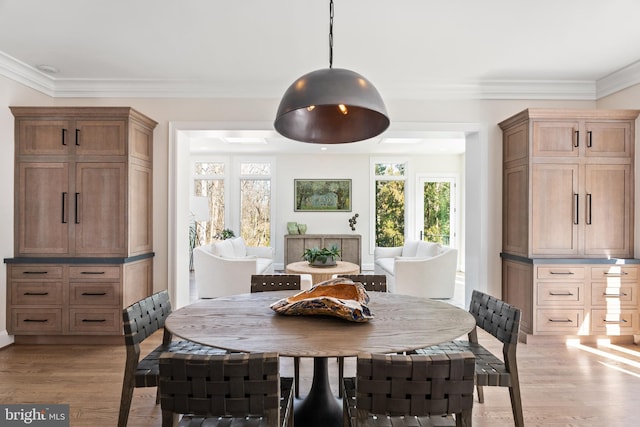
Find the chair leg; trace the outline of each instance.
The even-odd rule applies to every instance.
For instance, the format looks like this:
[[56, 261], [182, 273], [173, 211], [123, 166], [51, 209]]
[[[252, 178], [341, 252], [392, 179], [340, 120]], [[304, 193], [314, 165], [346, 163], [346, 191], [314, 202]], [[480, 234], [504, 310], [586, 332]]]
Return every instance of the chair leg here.
[[472, 410], [466, 410], [461, 413], [459, 413], [455, 414], [456, 426], [457, 427], [472, 427]]
[[338, 380], [339, 388], [339, 392], [338, 396], [339, 398], [343, 398], [343, 393], [342, 386], [344, 378], [344, 357], [338, 357], [338, 374], [339, 378]]
[[120, 405], [118, 421], [118, 427], [126, 427], [128, 421], [128, 417], [130, 410], [134, 389], [133, 382], [126, 377], [123, 382], [123, 386]]
[[294, 357], [294, 389], [295, 397], [298, 398], [300, 397], [299, 393], [300, 385], [300, 358], [298, 357]]
[[480, 403], [484, 403], [484, 401], [483, 386], [476, 386], [476, 387], [478, 398], [478, 402]]
[[513, 415], [515, 424], [516, 427], [524, 427], [523, 409], [522, 407], [520, 391], [518, 382], [516, 381], [512, 387], [509, 387], [509, 391], [512, 408]]

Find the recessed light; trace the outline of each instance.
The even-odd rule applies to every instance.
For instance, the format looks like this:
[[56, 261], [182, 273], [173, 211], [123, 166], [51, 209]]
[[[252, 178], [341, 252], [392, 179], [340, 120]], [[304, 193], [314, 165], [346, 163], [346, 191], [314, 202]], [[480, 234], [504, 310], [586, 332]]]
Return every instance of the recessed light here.
[[51, 65], [41, 64], [42, 65], [37, 65], [36, 68], [41, 71], [50, 74], [54, 74], [59, 72], [59, 69]]
[[265, 138], [255, 137], [223, 137], [224, 142], [228, 143], [229, 144], [267, 144], [267, 142]]
[[420, 138], [383, 138], [380, 143], [383, 144], [416, 144], [421, 142], [423, 140]]
[[326, 151], [329, 149], [326, 147], [320, 147], [320, 150], [322, 151]]

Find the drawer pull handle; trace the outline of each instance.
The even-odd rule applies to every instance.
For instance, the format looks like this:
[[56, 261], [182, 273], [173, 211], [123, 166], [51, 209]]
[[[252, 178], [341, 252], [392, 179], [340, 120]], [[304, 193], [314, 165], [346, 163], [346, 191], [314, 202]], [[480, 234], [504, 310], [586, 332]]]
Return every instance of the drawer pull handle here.
[[31, 322], [40, 323], [44, 323], [48, 322], [48, 319], [32, 319], [26, 318], [28, 319], [24, 319], [24, 322]]
[[623, 297], [627, 296], [627, 294], [622, 292], [618, 293], [605, 293], [607, 292], [603, 293], [603, 296], [608, 297]]
[[102, 296], [106, 295], [106, 292], [84, 292], [80, 295], [85, 296]]
[[627, 320], [623, 319], [617, 320], [609, 320], [603, 319], [603, 322], [606, 323], [611, 323], [616, 324], [623, 323], [627, 323]]
[[628, 275], [628, 273], [626, 272], [604, 272], [604, 275], [607, 276], [611, 276], [615, 277]]
[[82, 271], [81, 274], [88, 275], [102, 275], [106, 273], [103, 271]]
[[549, 295], [554, 296], [573, 296], [574, 294], [570, 292], [562, 293], [549, 292]]
[[106, 319], [82, 319], [82, 322], [89, 323], [102, 323], [106, 322]]
[[24, 292], [23, 295], [28, 296], [45, 296], [49, 294], [48, 292]]
[[37, 275], [48, 274], [48, 271], [24, 271], [23, 274], [30, 275]]
[[555, 275], [571, 275], [576, 274], [573, 272], [567, 272], [559, 271], [561, 272], [551, 271], [550, 274]]
[[548, 318], [549, 322], [560, 323], [573, 323], [573, 321], [569, 319], [549, 319]]

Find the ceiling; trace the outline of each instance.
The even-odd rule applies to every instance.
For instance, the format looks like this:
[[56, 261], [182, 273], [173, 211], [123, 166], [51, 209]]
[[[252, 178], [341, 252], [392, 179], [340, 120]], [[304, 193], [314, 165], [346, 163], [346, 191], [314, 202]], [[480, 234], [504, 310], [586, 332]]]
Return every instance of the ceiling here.
[[[328, 67], [329, 0], [243, 0], [233, 1], [207, 0], [0, 0], [0, 74], [54, 97], [170, 97], [279, 98], [297, 77], [314, 70]], [[335, 0], [333, 67], [355, 70], [371, 80], [386, 100], [461, 97], [481, 99], [573, 99], [593, 100], [640, 82], [640, 24], [640, 2], [633, 0], [458, 0], [452, 1], [430, 0]], [[457, 139], [461, 136], [424, 134], [425, 139]], [[279, 137], [267, 131], [268, 147]], [[51, 66], [58, 72], [46, 71]]]

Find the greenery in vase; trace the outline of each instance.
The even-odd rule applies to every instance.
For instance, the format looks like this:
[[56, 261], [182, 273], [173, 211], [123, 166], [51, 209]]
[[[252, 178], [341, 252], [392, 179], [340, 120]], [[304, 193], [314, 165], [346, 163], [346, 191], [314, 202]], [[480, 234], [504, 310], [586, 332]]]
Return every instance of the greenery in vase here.
[[317, 248], [310, 248], [305, 250], [303, 254], [303, 259], [311, 263], [318, 261], [324, 264], [331, 257], [335, 259], [340, 256], [341, 252], [337, 245], [333, 244], [330, 248], [324, 248], [320, 249], [316, 247]]
[[217, 239], [224, 240], [235, 237], [235, 234], [233, 230], [225, 228], [219, 233], [214, 236]]

